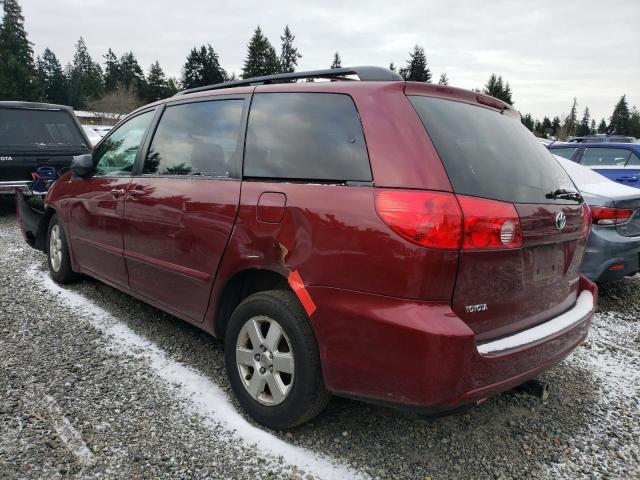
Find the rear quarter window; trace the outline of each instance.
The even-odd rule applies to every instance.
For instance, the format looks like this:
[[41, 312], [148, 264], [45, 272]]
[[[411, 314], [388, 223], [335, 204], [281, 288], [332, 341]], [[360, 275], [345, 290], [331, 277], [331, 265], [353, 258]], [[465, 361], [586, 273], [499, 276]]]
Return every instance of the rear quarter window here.
[[558, 189], [576, 190], [571, 180], [546, 147], [537, 141], [533, 135], [517, 119], [492, 109], [456, 101], [423, 96], [408, 96], [423, 123], [443, 163], [455, 193], [517, 203], [574, 203], [566, 200], [550, 198], [550, 193]]
[[574, 154], [578, 149], [577, 147], [569, 147], [565, 148], [554, 148], [550, 149], [551, 153], [565, 158], [567, 159], [571, 159]]
[[315, 93], [257, 93], [253, 99], [248, 121], [244, 170], [244, 177], [329, 181], [372, 181], [371, 171], [360, 119], [352, 99], [348, 95]]

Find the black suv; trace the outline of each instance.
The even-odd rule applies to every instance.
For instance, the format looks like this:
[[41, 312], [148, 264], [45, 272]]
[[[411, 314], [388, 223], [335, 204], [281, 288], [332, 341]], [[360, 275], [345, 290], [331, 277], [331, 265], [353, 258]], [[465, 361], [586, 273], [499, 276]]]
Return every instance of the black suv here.
[[51, 104], [9, 101], [0, 103], [0, 194], [13, 194], [16, 188], [25, 189], [33, 179], [32, 175], [39, 167], [48, 166], [58, 171], [69, 166], [74, 156], [91, 152], [91, 145], [73, 111], [70, 107]]

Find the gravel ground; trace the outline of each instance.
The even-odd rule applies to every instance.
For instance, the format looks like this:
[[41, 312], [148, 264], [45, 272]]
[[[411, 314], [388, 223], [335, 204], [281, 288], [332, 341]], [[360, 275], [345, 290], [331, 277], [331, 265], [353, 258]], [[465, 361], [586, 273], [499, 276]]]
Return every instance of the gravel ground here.
[[541, 377], [552, 386], [547, 402], [523, 393], [506, 392], [467, 412], [431, 421], [410, 414], [335, 397], [325, 412], [311, 423], [284, 433], [260, 430], [238, 412], [224, 374], [221, 343], [193, 327], [89, 278], [64, 290], [48, 280], [43, 255], [26, 247], [16, 227], [13, 203], [2, 198], [0, 205], [0, 478], [301, 478], [367, 478], [422, 479], [473, 478], [640, 478], [640, 278], [635, 277], [608, 287], [603, 293], [590, 339], [564, 362]]

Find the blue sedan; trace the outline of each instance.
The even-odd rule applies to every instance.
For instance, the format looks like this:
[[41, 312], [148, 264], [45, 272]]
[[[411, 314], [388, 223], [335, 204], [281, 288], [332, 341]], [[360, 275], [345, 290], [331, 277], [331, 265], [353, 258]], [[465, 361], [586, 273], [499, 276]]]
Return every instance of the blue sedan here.
[[587, 167], [608, 178], [625, 185], [640, 188], [640, 144], [636, 143], [554, 143], [546, 147], [554, 154], [568, 159]]

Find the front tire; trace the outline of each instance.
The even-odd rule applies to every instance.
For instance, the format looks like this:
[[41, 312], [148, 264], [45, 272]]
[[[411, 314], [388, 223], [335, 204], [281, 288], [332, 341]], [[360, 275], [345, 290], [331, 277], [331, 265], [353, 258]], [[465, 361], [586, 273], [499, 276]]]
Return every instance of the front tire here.
[[72, 270], [67, 238], [63, 227], [56, 214], [51, 217], [49, 224], [47, 238], [47, 253], [49, 272], [54, 281], [61, 284], [71, 283], [77, 281], [80, 275]]
[[228, 377], [238, 401], [251, 417], [267, 427], [279, 430], [294, 427], [312, 419], [322, 411], [330, 399], [330, 394], [324, 386], [317, 343], [311, 329], [307, 315], [294, 294], [284, 290], [272, 290], [249, 295], [236, 309], [232, 315], [225, 334], [225, 364]]

